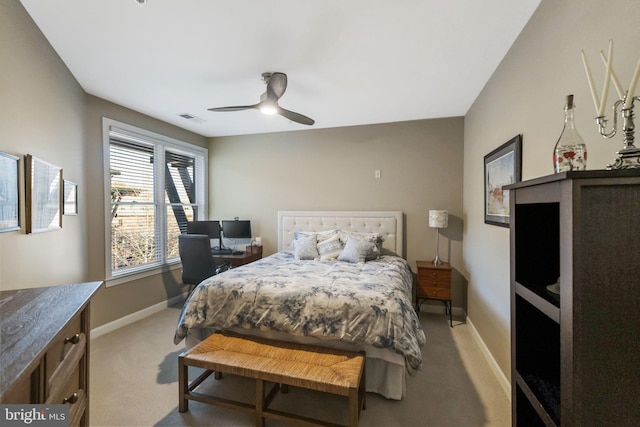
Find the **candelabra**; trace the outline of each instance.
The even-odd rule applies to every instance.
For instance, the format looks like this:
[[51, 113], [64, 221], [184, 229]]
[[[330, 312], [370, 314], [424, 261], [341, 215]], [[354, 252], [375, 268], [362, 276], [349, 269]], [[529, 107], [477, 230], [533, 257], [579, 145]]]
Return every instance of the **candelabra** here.
[[618, 156], [613, 164], [607, 164], [607, 170], [618, 169], [640, 168], [640, 148], [636, 148], [634, 144], [634, 135], [635, 131], [634, 116], [634, 101], [640, 101], [640, 96], [633, 97], [626, 103], [627, 94], [621, 99], [615, 102], [612, 108], [613, 120], [613, 125], [611, 130], [607, 132], [606, 127], [607, 121], [604, 115], [596, 117], [596, 122], [600, 135], [606, 138], [612, 138], [616, 135], [618, 127], [617, 124], [618, 113], [622, 118], [622, 131], [624, 135], [623, 148], [617, 152]]
[[[635, 100], [640, 100], [639, 96], [634, 97], [636, 87], [640, 80], [640, 59], [637, 64], [627, 91], [624, 91], [613, 69], [613, 40], [609, 40], [609, 47], [607, 56], [601, 51], [600, 56], [606, 67], [605, 79], [601, 98], [598, 97], [588, 62], [583, 50], [581, 53], [584, 66], [597, 114], [596, 121], [600, 135], [606, 138], [611, 138], [616, 135], [618, 127], [617, 122], [619, 113], [622, 118], [622, 131], [624, 135], [624, 148], [617, 152], [618, 157], [613, 164], [608, 164], [606, 169], [623, 169], [640, 168], [640, 150], [634, 146], [634, 134], [635, 130], [633, 109]], [[604, 114], [609, 88], [612, 81], [620, 99], [613, 104], [613, 127], [608, 133], [606, 127], [607, 121]]]

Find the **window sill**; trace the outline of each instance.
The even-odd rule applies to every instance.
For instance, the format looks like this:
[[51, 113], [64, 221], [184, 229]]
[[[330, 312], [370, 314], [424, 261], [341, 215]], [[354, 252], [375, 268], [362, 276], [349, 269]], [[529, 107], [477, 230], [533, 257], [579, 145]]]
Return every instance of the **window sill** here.
[[159, 267], [152, 268], [148, 270], [140, 271], [133, 273], [111, 278], [105, 281], [105, 286], [110, 287], [127, 283], [131, 282], [147, 277], [160, 274], [171, 271], [181, 268], [181, 263], [179, 259], [177, 260]]

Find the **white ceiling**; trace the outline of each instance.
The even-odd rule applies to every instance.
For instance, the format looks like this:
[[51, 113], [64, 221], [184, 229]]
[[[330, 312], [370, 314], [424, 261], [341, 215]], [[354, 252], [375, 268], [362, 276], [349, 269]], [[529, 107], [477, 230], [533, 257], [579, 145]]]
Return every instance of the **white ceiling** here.
[[[208, 137], [335, 127], [465, 115], [473, 102], [539, 4], [541, 0], [407, 0], [396, 2], [373, 0], [149, 0], [142, 7], [134, 0], [20, 0], [85, 91], [91, 94]], [[288, 74], [288, 89], [279, 102], [280, 106], [316, 119], [312, 127], [291, 122], [280, 116], [266, 116], [255, 110], [236, 112], [209, 112], [210, 107], [256, 104], [265, 88], [260, 74], [276, 71]], [[179, 117], [184, 112], [205, 120], [199, 123]]]

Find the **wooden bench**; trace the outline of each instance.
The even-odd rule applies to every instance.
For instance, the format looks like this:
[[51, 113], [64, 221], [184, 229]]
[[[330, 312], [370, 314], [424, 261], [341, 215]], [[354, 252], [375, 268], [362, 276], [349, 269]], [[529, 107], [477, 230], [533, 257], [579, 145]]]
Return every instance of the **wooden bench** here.
[[[264, 418], [283, 419], [293, 419], [307, 424], [330, 425], [320, 420], [276, 410], [269, 409], [269, 405], [282, 385], [284, 391], [285, 386], [299, 387], [348, 397], [349, 411], [349, 427], [357, 426], [361, 408], [365, 410], [365, 352], [353, 352], [257, 338], [242, 337], [227, 333], [216, 333], [179, 356], [179, 412], [188, 411], [188, 400], [256, 413], [256, 426], [264, 426]], [[256, 379], [256, 394], [255, 405], [221, 398], [196, 392], [195, 389], [213, 372], [217, 375], [224, 373]], [[188, 378], [188, 366], [203, 368], [206, 371], [189, 385]], [[265, 382], [276, 383], [265, 398]]]

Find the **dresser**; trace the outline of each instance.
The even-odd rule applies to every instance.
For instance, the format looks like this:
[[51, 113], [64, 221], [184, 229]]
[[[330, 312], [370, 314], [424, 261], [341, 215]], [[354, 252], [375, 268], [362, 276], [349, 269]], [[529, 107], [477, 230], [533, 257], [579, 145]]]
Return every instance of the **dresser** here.
[[451, 328], [452, 326], [451, 291], [452, 267], [447, 263], [436, 265], [429, 261], [416, 261], [418, 272], [418, 285], [416, 291], [416, 311], [419, 312], [420, 304], [420, 300], [432, 299], [444, 301], [445, 306], [445, 314], [449, 314]]
[[0, 389], [0, 404], [69, 404], [70, 426], [88, 426], [89, 394], [89, 362], [90, 324], [89, 311], [91, 298], [103, 283], [98, 281], [86, 283], [0, 292]]

